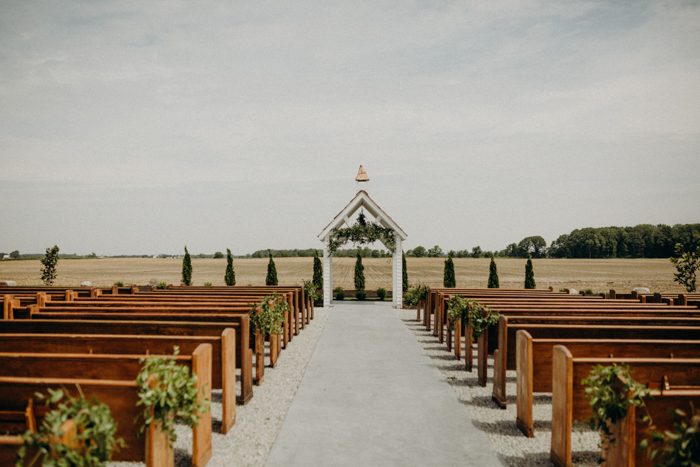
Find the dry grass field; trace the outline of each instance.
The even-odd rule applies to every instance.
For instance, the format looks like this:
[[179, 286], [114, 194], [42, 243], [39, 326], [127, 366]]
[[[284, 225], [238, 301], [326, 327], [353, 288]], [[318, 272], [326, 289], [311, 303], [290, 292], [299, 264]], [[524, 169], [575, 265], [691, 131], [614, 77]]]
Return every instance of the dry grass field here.
[[[673, 282], [673, 265], [666, 259], [539, 259], [533, 260], [537, 287], [544, 288], [551, 286], [556, 290], [562, 288], [591, 289], [596, 292], [609, 290], [626, 291], [638, 286], [648, 287], [654, 291], [679, 292], [683, 290]], [[175, 284], [180, 282], [181, 260], [176, 259], [107, 258], [103, 259], [59, 260], [57, 285], [74, 286], [87, 279], [97, 286], [109, 286], [116, 282], [143, 284], [153, 279]], [[455, 258], [455, 267], [458, 287], [486, 287], [489, 259]], [[434, 287], [442, 284], [444, 258], [407, 258], [410, 283], [421, 281]], [[0, 279], [16, 280], [19, 285], [41, 285], [39, 260], [0, 261]], [[312, 276], [312, 258], [276, 258], [276, 263], [280, 284], [296, 284]], [[193, 279], [196, 286], [210, 281], [213, 285], [224, 285], [225, 259], [193, 259]], [[234, 259], [237, 282], [240, 285], [262, 285], [265, 279], [267, 259]], [[390, 259], [366, 258], [364, 262], [367, 289], [390, 288], [391, 272]], [[523, 287], [525, 259], [499, 258], [497, 262], [501, 287]], [[354, 258], [334, 258], [333, 263], [334, 286], [353, 289]]]

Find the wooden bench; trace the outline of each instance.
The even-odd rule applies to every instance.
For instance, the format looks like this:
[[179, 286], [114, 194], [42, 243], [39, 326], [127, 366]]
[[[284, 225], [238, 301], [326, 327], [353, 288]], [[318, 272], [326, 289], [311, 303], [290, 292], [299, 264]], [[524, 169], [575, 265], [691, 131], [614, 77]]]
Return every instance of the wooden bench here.
[[616, 324], [612, 323], [602, 324], [591, 319], [581, 320], [579, 324], [551, 324], [546, 321], [505, 325], [500, 324], [507, 318], [502, 316], [499, 325], [499, 347], [494, 353], [494, 373], [492, 397], [499, 407], [505, 408], [507, 404], [506, 385], [506, 369], [515, 370], [515, 333], [520, 330], [526, 330], [535, 338], [566, 338], [599, 339], [603, 338], [616, 339], [639, 339], [644, 340], [653, 339], [700, 340], [700, 326], [673, 326], [649, 323], [645, 325], [633, 324]]
[[[636, 407], [632, 406], [624, 418], [612, 426], [611, 430], [615, 441], [611, 444], [606, 453], [604, 467], [651, 467], [653, 464], [644, 449], [638, 449], [642, 439], [649, 439], [648, 424], [641, 421], [642, 417]], [[644, 415], [648, 415], [652, 418], [656, 431], [663, 433], [667, 430], [673, 431], [674, 420], [672, 415], [677, 408], [691, 414], [691, 404], [697, 409], [700, 405], [700, 385], [695, 387], [678, 389], [655, 389], [650, 391], [649, 397], [645, 398], [645, 407], [642, 411]]]
[[[27, 317], [33, 313], [58, 311], [67, 312], [89, 312], [96, 311], [100, 312], [115, 311], [121, 312], [144, 311], [162, 313], [203, 313], [208, 312], [245, 313], [249, 314], [254, 304], [258, 298], [245, 299], [239, 302], [227, 299], [211, 301], [211, 298], [201, 299], [194, 299], [180, 300], [170, 297], [159, 297], [155, 300], [148, 299], [144, 300], [134, 296], [125, 301], [122, 297], [115, 297], [110, 300], [100, 297], [96, 299], [84, 299], [73, 302], [47, 302], [45, 306], [31, 307], [24, 309], [15, 309], [12, 318], [19, 319]], [[287, 310], [284, 314], [283, 329], [281, 347], [286, 348], [293, 336], [290, 325], [290, 314]], [[270, 364], [274, 366], [275, 361]]]
[[[226, 329], [231, 328], [235, 330], [235, 367], [241, 370], [241, 385], [239, 401], [244, 404], [249, 402], [253, 395], [252, 356], [250, 344], [249, 321], [242, 326], [238, 323], [224, 322], [150, 321], [126, 320], [61, 320], [53, 319], [45, 320], [34, 319], [30, 320], [14, 320], [0, 321], [0, 334], [86, 334], [170, 336], [207, 336], [220, 338]], [[153, 340], [154, 345], [158, 340]]]
[[[71, 334], [64, 334], [0, 333], [0, 352], [33, 353], [44, 353], [107, 354], [111, 355], [126, 354], [136, 355], [153, 354], [172, 354], [173, 348], [177, 345], [183, 354], [192, 354], [199, 345], [206, 344], [212, 347], [212, 374], [211, 389], [222, 389], [222, 409], [221, 432], [226, 434], [234, 424], [236, 415], [235, 332], [231, 328], [223, 330], [220, 336], [178, 336]], [[100, 368], [89, 367], [85, 369], [85, 377], [99, 380]], [[0, 376], [27, 376], [19, 373], [12, 374], [0, 367]]]
[[[0, 377], [21, 379], [76, 380], [88, 380], [123, 381], [130, 382], [135, 380], [142, 367], [140, 361], [143, 355], [42, 353], [0, 353]], [[197, 390], [200, 401], [206, 399], [211, 400], [211, 382], [212, 348], [210, 344], [200, 344], [191, 354], [177, 356], [178, 364], [187, 365], [197, 378]], [[200, 415], [199, 423], [193, 428], [193, 466], [205, 466], [212, 454], [211, 411]], [[109, 405], [115, 420], [122, 415], [115, 414], [109, 400], [97, 399]], [[1, 398], [0, 405], [8, 404], [8, 400]], [[121, 452], [117, 452], [114, 460], [120, 460]], [[133, 458], [124, 460], [142, 460]], [[141, 407], [133, 407], [138, 411]], [[127, 445], [127, 453], [131, 447]], [[133, 422], [125, 426], [132, 426]], [[2, 384], [0, 379], [0, 389]]]
[[[187, 309], [97, 309], [100, 311], [51, 311], [47, 310], [36, 312], [32, 309], [30, 313], [30, 319], [91, 320], [110, 320], [157, 321], [162, 322], [167, 321], [178, 322], [182, 321], [193, 322], [212, 322], [227, 323], [231, 326], [240, 326], [242, 330], [250, 327], [250, 321], [249, 312], [223, 309], [201, 309], [197, 310]], [[264, 381], [264, 339], [257, 338], [253, 340], [255, 357], [255, 375], [254, 382], [259, 385]], [[279, 341], [273, 339], [274, 346], [279, 347]], [[252, 340], [248, 339], [249, 345]], [[273, 356], [271, 348], [271, 358]], [[274, 361], [270, 364], [274, 366]]]
[[682, 340], [594, 339], [534, 339], [527, 331], [521, 330], [516, 333], [517, 362], [516, 391], [516, 425], [528, 437], [534, 436], [533, 408], [533, 393], [537, 392], [552, 393], [552, 359], [554, 346], [559, 345], [566, 346], [574, 357], [581, 356], [599, 358], [625, 358], [632, 357], [655, 358], [700, 358], [700, 340]]
[[[147, 430], [145, 437], [139, 435], [139, 428], [137, 421], [142, 411], [142, 407], [138, 406], [138, 389], [135, 381], [78, 379], [72, 378], [36, 378], [0, 377], [0, 405], [5, 410], [22, 412], [37, 392], [45, 393], [48, 388], [61, 388], [73, 396], [79, 396], [77, 385], [87, 399], [95, 398], [108, 406], [118, 427], [116, 436], [123, 438], [127, 446], [114, 453], [113, 460], [144, 462], [151, 466], [147, 459], [147, 453], [160, 451], [163, 447], [153, 444], [157, 442], [153, 435], [153, 430]], [[212, 454], [209, 452], [193, 452], [193, 465], [204, 466]], [[8, 458], [7, 449], [0, 449], [0, 458]], [[166, 437], [162, 436], [160, 440], [165, 441]], [[10, 449], [17, 447], [10, 444]], [[0, 448], [7, 448], [6, 444]]]
[[553, 348], [552, 379], [552, 418], [551, 461], [558, 466], [572, 466], [571, 433], [574, 421], [586, 421], [593, 413], [584, 392], [581, 381], [588, 376], [595, 365], [629, 364], [632, 369], [632, 376], [636, 382], [658, 389], [668, 382], [674, 386], [696, 385], [700, 379], [700, 359], [626, 358], [575, 358], [566, 347], [558, 345]]

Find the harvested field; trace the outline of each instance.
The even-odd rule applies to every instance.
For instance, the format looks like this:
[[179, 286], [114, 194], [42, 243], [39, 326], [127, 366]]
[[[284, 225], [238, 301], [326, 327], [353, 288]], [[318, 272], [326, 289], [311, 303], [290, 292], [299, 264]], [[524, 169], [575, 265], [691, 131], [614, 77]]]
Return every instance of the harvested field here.
[[[537, 259], [533, 261], [538, 289], [551, 286], [556, 290], [562, 288], [591, 289], [596, 292], [609, 290], [626, 291], [638, 286], [648, 287], [654, 291], [683, 292], [682, 288], [673, 282], [673, 265], [666, 259]], [[181, 259], [123, 258], [100, 258], [75, 260], [61, 259], [58, 264], [58, 277], [56, 285], [72, 286], [89, 279], [95, 286], [110, 286], [115, 282], [144, 284], [153, 279], [179, 285], [181, 274]], [[457, 258], [454, 260], [458, 287], [486, 287], [489, 259]], [[410, 283], [420, 281], [432, 286], [442, 286], [444, 258], [407, 258]], [[38, 260], [0, 261], [0, 279], [16, 280], [19, 285], [40, 285], [40, 264]], [[295, 284], [312, 277], [312, 258], [275, 258], [280, 284]], [[234, 259], [237, 285], [263, 285], [266, 276], [267, 259]], [[213, 285], [224, 285], [225, 259], [193, 259], [193, 281], [198, 286], [210, 281]], [[367, 289], [390, 288], [391, 274], [391, 260], [387, 258], [363, 258]], [[525, 259], [499, 258], [497, 262], [501, 287], [523, 287]], [[334, 258], [333, 263], [334, 286], [353, 289], [354, 258]]]

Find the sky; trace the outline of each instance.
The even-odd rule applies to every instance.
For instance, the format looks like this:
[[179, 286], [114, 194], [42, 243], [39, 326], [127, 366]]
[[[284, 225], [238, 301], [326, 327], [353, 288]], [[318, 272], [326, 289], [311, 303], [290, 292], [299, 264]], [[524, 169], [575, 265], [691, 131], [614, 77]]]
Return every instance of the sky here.
[[322, 247], [317, 235], [358, 191], [354, 176], [362, 163], [372, 180], [363, 187], [408, 234], [405, 247], [440, 245], [444, 249], [500, 249], [529, 235], [541, 235], [549, 242], [577, 227], [700, 222], [700, 2], [426, 1], [161, 2], [123, 1], [4, 1], [0, 2], [0, 251], [40, 252], [57, 243], [65, 253], [130, 254], [180, 253], [184, 245], [197, 254], [231, 249], [239, 255], [259, 249]]

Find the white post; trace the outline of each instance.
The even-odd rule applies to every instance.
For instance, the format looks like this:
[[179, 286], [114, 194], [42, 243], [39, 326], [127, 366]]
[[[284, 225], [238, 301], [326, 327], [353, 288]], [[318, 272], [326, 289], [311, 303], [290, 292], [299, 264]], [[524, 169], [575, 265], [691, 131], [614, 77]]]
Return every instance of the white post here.
[[394, 268], [395, 273], [393, 279], [394, 284], [393, 287], [393, 303], [395, 308], [401, 308], [403, 300], [403, 293], [402, 289], [403, 283], [402, 279], [403, 275], [402, 252], [402, 239], [395, 233], [395, 251], [392, 259], [394, 263]]
[[323, 251], [323, 299], [324, 307], [330, 307], [332, 298], [332, 284], [331, 255], [330, 250], [328, 244], [325, 244]]

